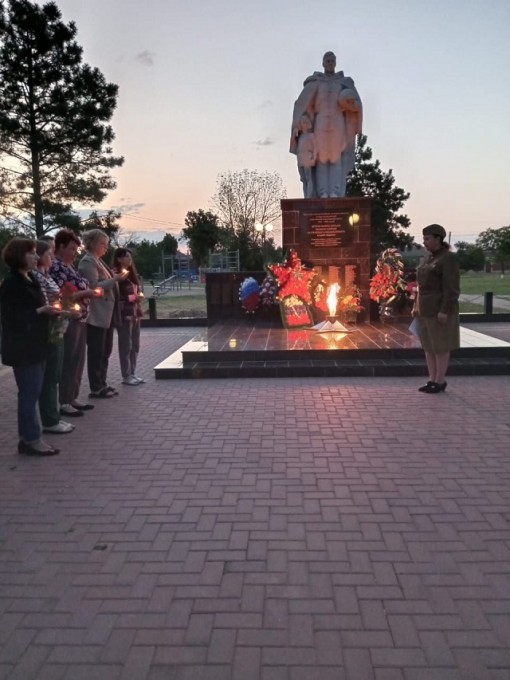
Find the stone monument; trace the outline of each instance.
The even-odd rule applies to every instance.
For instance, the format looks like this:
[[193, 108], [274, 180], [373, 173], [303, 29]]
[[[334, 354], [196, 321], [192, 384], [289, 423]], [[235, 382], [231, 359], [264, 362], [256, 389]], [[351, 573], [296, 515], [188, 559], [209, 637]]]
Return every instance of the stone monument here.
[[[336, 58], [333, 52], [326, 52], [323, 58], [324, 73], [315, 72], [305, 80], [303, 89], [295, 103], [293, 114], [290, 151], [298, 156], [298, 165], [305, 198], [341, 198], [345, 196], [347, 175], [353, 168], [356, 135], [362, 132], [362, 102], [351, 77], [345, 77], [343, 71], [335, 72]], [[311, 137], [313, 137], [314, 153], [307, 153], [308, 159], [304, 164], [302, 149], [311, 147]], [[311, 123], [311, 127], [303, 124], [307, 118]]]
[[299, 172], [303, 187], [304, 198], [282, 199], [282, 245], [285, 250], [295, 249], [303, 261], [314, 267], [330, 285], [339, 284], [341, 296], [355, 287], [361, 291], [365, 311], [358, 315], [359, 320], [367, 320], [369, 303], [371, 200], [366, 197], [345, 197], [347, 176], [354, 166], [356, 135], [362, 132], [362, 102], [352, 79], [341, 72], [335, 73], [336, 58], [333, 52], [327, 52], [323, 58], [324, 73], [316, 72], [305, 80], [303, 90], [294, 104], [290, 151], [297, 155]]

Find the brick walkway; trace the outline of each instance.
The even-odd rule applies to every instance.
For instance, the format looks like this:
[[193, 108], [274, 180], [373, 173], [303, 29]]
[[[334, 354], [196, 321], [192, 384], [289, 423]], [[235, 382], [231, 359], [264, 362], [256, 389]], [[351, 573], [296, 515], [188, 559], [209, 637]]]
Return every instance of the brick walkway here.
[[[77, 421], [75, 433], [52, 439], [62, 446], [62, 455], [43, 461], [16, 455], [14, 384], [9, 370], [0, 369], [0, 539], [0, 678], [54, 680], [507, 680], [510, 676], [510, 447], [509, 378], [452, 378], [446, 395], [418, 394], [418, 379], [295, 379], [281, 380], [153, 381], [151, 368], [194, 333], [187, 330], [144, 330], [141, 374], [149, 378], [146, 386], [121, 388], [121, 397], [97, 403], [96, 409]], [[118, 381], [117, 357], [112, 358], [112, 382]]]

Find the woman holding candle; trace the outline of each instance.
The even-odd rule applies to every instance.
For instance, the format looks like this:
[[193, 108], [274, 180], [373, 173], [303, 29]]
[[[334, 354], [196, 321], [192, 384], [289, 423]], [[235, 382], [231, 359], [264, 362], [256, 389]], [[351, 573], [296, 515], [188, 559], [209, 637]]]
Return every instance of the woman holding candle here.
[[94, 293], [89, 287], [88, 282], [73, 265], [81, 244], [79, 237], [72, 230], [62, 229], [55, 236], [55, 259], [49, 270], [49, 274], [56, 283], [61, 292], [62, 299], [66, 299], [76, 314], [70, 318], [67, 330], [64, 336], [64, 347], [62, 368], [59, 386], [60, 410], [61, 415], [68, 417], [82, 417], [84, 411], [95, 408], [91, 405], [78, 400], [85, 361], [86, 339], [86, 321], [90, 298], [94, 297]]
[[43, 382], [48, 346], [48, 322], [51, 317], [57, 316], [59, 312], [46, 302], [40, 286], [31, 273], [36, 267], [38, 258], [33, 239], [15, 237], [8, 242], [2, 252], [2, 258], [10, 271], [0, 286], [0, 301], [2, 336], [2, 361], [5, 365], [12, 366], [18, 390], [18, 430], [19, 434], [18, 453], [32, 456], [52, 456], [58, 454], [59, 450], [41, 440], [41, 428], [37, 415], [36, 409]]
[[38, 257], [37, 266], [32, 273], [41, 287], [46, 303], [61, 313], [49, 319], [49, 341], [43, 383], [39, 399], [39, 411], [44, 432], [61, 434], [73, 432], [74, 426], [60, 419], [58, 388], [61, 374], [64, 349], [63, 342], [63, 337], [69, 323], [70, 312], [62, 310], [62, 304], [60, 300], [60, 289], [54, 280], [50, 277], [48, 272], [53, 260], [53, 245], [50, 241], [37, 240], [36, 245], [36, 252]]
[[143, 295], [140, 289], [140, 279], [129, 249], [120, 247], [115, 250], [113, 258], [113, 271], [117, 273], [126, 273], [126, 278], [119, 282], [119, 293], [121, 322], [117, 328], [119, 357], [123, 384], [134, 386], [144, 383], [143, 379], [136, 376], [136, 367], [140, 344], [140, 328], [141, 318], [143, 314], [141, 309], [140, 300]]
[[113, 273], [102, 259], [108, 250], [109, 240], [108, 236], [100, 229], [93, 229], [83, 234], [84, 244], [86, 252], [79, 264], [79, 271], [88, 280], [90, 288], [99, 289], [104, 294], [95, 296], [91, 301], [87, 323], [87, 361], [90, 390], [90, 398], [110, 398], [119, 393], [107, 384], [107, 375], [109, 359], [113, 345], [113, 329], [120, 324], [118, 282], [124, 280], [128, 274], [120, 273]]

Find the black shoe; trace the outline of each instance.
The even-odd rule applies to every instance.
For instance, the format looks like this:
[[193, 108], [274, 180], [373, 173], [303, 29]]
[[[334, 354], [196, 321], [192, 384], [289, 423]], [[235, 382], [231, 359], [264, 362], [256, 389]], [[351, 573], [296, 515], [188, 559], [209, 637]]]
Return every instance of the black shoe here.
[[[97, 392], [90, 392], [89, 394], [89, 398], [98, 399], [106, 399], [113, 398], [114, 394], [109, 390], [106, 387]], [[83, 415], [81, 412], [80, 413]]]
[[82, 411], [78, 410], [70, 404], [62, 404], [60, 408], [60, 415], [64, 416], [67, 418], [80, 417], [84, 417]]
[[18, 444], [18, 453], [30, 456], [45, 457], [57, 455], [61, 452], [58, 448], [51, 447], [49, 449], [43, 450], [36, 449], [31, 446], [23, 441], [21, 439]]
[[447, 384], [446, 380], [443, 384], [438, 383], [434, 382], [430, 385], [426, 391], [426, 393], [432, 394], [436, 394], [445, 391]]
[[86, 411], [91, 410], [95, 408], [93, 404], [75, 402], [71, 404], [71, 406], [79, 411]]
[[429, 387], [434, 384], [432, 381], [428, 381], [426, 384], [418, 388], [418, 391], [423, 392], [427, 392], [429, 391]]

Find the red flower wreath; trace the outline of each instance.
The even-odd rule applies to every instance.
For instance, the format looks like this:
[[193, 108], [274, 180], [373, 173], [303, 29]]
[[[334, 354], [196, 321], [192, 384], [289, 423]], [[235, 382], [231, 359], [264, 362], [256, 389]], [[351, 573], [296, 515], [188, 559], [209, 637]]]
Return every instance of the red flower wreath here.
[[278, 283], [278, 294], [277, 299], [280, 300], [285, 297], [293, 294], [298, 296], [310, 305], [312, 301], [310, 290], [310, 283], [316, 273], [312, 270], [307, 270], [303, 268], [301, 261], [295, 250], [291, 250], [284, 265], [274, 264], [269, 266], [268, 268], [274, 276]]

